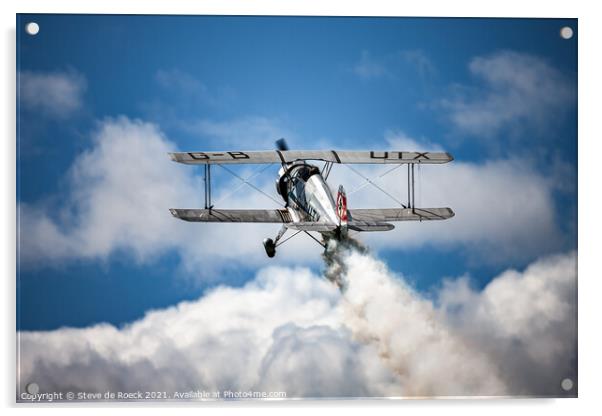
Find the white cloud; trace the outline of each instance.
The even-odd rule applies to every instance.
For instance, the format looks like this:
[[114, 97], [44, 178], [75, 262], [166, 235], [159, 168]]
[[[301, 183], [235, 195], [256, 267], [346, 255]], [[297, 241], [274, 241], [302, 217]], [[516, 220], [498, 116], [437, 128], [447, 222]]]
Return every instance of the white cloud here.
[[86, 88], [86, 81], [84, 76], [75, 71], [61, 72], [36, 72], [35, 71], [20, 71], [18, 75], [18, 88], [17, 92], [20, 104], [24, 107], [33, 111], [38, 111], [46, 115], [54, 118], [63, 119], [71, 115], [82, 107], [82, 96]]
[[196, 114], [205, 106], [217, 108], [224, 108], [231, 104], [236, 94], [231, 87], [226, 85], [209, 87], [194, 75], [176, 68], [169, 69], [160, 69], [155, 72], [155, 81], [164, 91], [170, 99], [164, 102], [158, 99], [152, 100], [141, 105], [145, 110], [150, 112], [160, 120], [179, 120], [183, 115]]
[[186, 94], [196, 94], [203, 96], [207, 94], [207, 86], [191, 75], [178, 69], [160, 69], [155, 73], [155, 78], [161, 87], [171, 90], [175, 90], [179, 93]]
[[275, 149], [275, 142], [281, 138], [286, 138], [289, 143], [294, 142], [294, 134], [290, 131], [282, 126], [278, 120], [270, 118], [258, 116], [248, 116], [246, 117], [224, 121], [218, 121], [207, 119], [200, 119], [186, 123], [182, 128], [188, 132], [193, 132], [210, 142], [212, 146], [217, 146], [221, 149], [234, 147], [241, 150], [266, 149]]
[[435, 66], [431, 60], [424, 51], [420, 50], [407, 50], [399, 52], [401, 58], [404, 62], [409, 64], [413, 66], [422, 78], [428, 78], [432, 77], [437, 74], [437, 70]]
[[533, 263], [522, 273], [515, 270], [508, 270], [489, 283], [481, 293], [471, 288], [466, 278], [445, 282], [439, 296], [442, 312], [451, 326], [473, 342], [479, 350], [497, 358], [499, 366], [503, 366], [504, 370], [514, 389], [527, 394], [534, 390], [544, 394], [553, 395], [557, 393], [560, 381], [565, 378], [576, 379], [577, 323], [577, 294], [576, 290], [577, 260], [575, 251], [564, 255], [551, 256]]
[[[194, 224], [173, 219], [167, 209], [202, 207], [202, 178], [194, 167], [172, 163], [166, 154], [177, 149], [154, 125], [124, 118], [106, 120], [100, 123], [91, 149], [77, 157], [67, 176], [71, 191], [62, 196], [58, 207], [43, 203], [20, 204], [19, 253], [23, 267], [83, 258], [103, 260], [119, 250], [130, 253], [137, 262], [153, 262], [158, 256], [171, 250], [178, 252], [186, 269], [207, 278], [219, 270], [268, 264], [317, 264], [321, 248], [307, 237], [299, 236], [282, 246], [277, 259], [267, 259], [261, 243], [262, 239], [276, 234], [280, 226], [272, 224]], [[444, 222], [398, 223], [395, 231], [364, 237], [376, 248], [412, 248], [428, 245], [469, 247], [475, 256], [488, 255], [480, 261], [498, 261], [517, 258], [528, 259], [562, 246], [562, 239], [556, 228], [550, 182], [517, 160], [502, 160], [478, 164], [455, 161], [449, 165], [423, 167], [417, 201], [423, 206], [451, 206], [457, 216]], [[275, 208], [276, 204], [264, 196], [245, 186], [223, 201], [240, 183], [216, 167], [213, 174], [215, 181], [213, 201], [223, 208]], [[329, 180], [335, 187], [342, 182], [348, 191], [350, 207], [386, 207], [395, 204], [378, 191], [366, 189], [354, 194], [349, 192], [362, 181], [344, 167], [337, 167]], [[380, 180], [386, 188], [405, 201], [405, 177], [403, 168]], [[422, 146], [398, 132], [387, 134], [389, 144], [414, 150], [438, 146], [423, 140]], [[274, 188], [275, 167], [254, 179], [254, 183], [266, 192], [277, 197]], [[245, 167], [239, 174], [247, 176], [259, 168]]]
[[399, 151], [420, 151], [439, 152], [446, 151], [438, 144], [433, 142], [426, 138], [422, 137], [418, 139], [413, 138], [400, 130], [389, 130], [385, 132], [385, 140], [387, 143], [387, 148]]
[[410, 68], [418, 74], [420, 78], [424, 79], [432, 77], [437, 73], [436, 67], [423, 50], [402, 50], [380, 56], [373, 56], [368, 50], [363, 50], [359, 61], [354, 65], [352, 69], [355, 74], [361, 78], [366, 79], [388, 78], [393, 79], [397, 78], [402, 71], [406, 68]]
[[449, 112], [450, 121], [462, 132], [477, 136], [490, 137], [500, 132], [513, 133], [528, 128], [543, 132], [553, 132], [553, 127], [576, 103], [576, 86], [570, 78], [541, 58], [529, 54], [510, 51], [502, 51], [491, 55], [478, 57], [471, 60], [469, 67], [471, 73], [482, 85], [475, 87], [456, 86], [456, 95], [440, 101], [441, 108]]
[[[361, 234], [371, 246], [381, 248], [413, 248], [427, 245], [465, 247], [469, 249], [469, 255], [479, 262], [501, 262], [514, 259], [528, 260], [542, 254], [563, 248], [566, 243], [558, 228], [553, 197], [554, 181], [531, 169], [529, 161], [514, 158], [485, 161], [478, 163], [457, 160], [445, 165], [427, 165], [415, 168], [416, 190], [416, 205], [420, 207], [452, 207], [456, 216], [446, 221], [396, 223], [396, 229], [385, 233]], [[371, 186], [359, 188], [364, 183], [363, 179], [344, 167], [340, 167], [331, 174], [331, 184], [345, 183], [349, 208], [392, 207], [398, 206], [395, 201]], [[378, 179], [378, 175], [391, 167], [371, 167], [360, 169], [366, 177], [375, 178], [376, 183], [403, 203], [407, 202], [407, 169], [405, 166]], [[425, 139], [417, 141], [400, 132], [389, 132], [386, 137], [391, 149], [403, 151], [440, 151], [441, 147]]]
[[372, 57], [369, 51], [363, 49], [359, 62], [355, 64], [353, 68], [353, 72], [360, 77], [365, 79], [369, 79], [385, 77], [390, 77], [393, 75], [389, 70], [384, 63]]
[[480, 293], [468, 288], [465, 278], [447, 283], [441, 292], [435, 305], [411, 290], [401, 277], [394, 274], [381, 262], [370, 256], [353, 252], [343, 257], [348, 270], [346, 291], [342, 294], [323, 278], [303, 268], [270, 267], [259, 271], [255, 280], [240, 288], [218, 287], [195, 301], [182, 303], [168, 309], [150, 312], [142, 319], [119, 329], [105, 324], [79, 329], [66, 328], [45, 332], [20, 332], [19, 389], [35, 381], [42, 391], [120, 391], [156, 390], [160, 391], [219, 390], [285, 391], [289, 397], [387, 396], [545, 394], [564, 395], [559, 384], [563, 377], [576, 377], [576, 318], [575, 314], [576, 260], [574, 252], [537, 261], [523, 272], [507, 271], [496, 278]]
[[[169, 159], [167, 152], [178, 150], [154, 125], [121, 117], [102, 121], [94, 137], [94, 147], [77, 157], [68, 174], [70, 192], [63, 196], [58, 208], [43, 203], [33, 204], [19, 203], [20, 224], [19, 231], [20, 240], [19, 249], [20, 259], [25, 266], [79, 258], [105, 259], [113, 253], [122, 250], [132, 254], [137, 262], [153, 262], [156, 257], [170, 250], [177, 250], [187, 268], [207, 278], [217, 269], [259, 265], [268, 263], [261, 241], [267, 236], [275, 236], [280, 226], [272, 224], [195, 224], [173, 219], [168, 208], [195, 208], [203, 206], [203, 179], [193, 167], [176, 164]], [[276, 204], [250, 188], [243, 187], [219, 206], [233, 208], [275, 208]], [[287, 253], [312, 251], [315, 255], [306, 257], [318, 260], [319, 246], [307, 239], [296, 238], [283, 247], [280, 260], [288, 263], [307, 260]], [[214, 187], [213, 202], [218, 201], [241, 183], [215, 167], [212, 177], [222, 185]], [[255, 179], [255, 184], [274, 195], [274, 178], [267, 173]], [[247, 168], [238, 174], [248, 176], [255, 168]], [[58, 215], [49, 216], [56, 209]]]
[[377, 385], [389, 383], [392, 379], [369, 346], [363, 346], [351, 340], [347, 331], [338, 324], [336, 304], [340, 295], [335, 287], [304, 269], [267, 268], [259, 272], [256, 279], [240, 289], [219, 287], [195, 302], [185, 302], [165, 310], [151, 312], [143, 319], [120, 329], [103, 324], [84, 329], [62, 329], [50, 332], [20, 333], [20, 342], [22, 355], [20, 373], [22, 381], [35, 380], [45, 390], [61, 390], [71, 387], [83, 390], [96, 391], [119, 388], [126, 391], [132, 388], [155, 391], [213, 389], [284, 391], [291, 397], [308, 395], [373, 394], [372, 381]]

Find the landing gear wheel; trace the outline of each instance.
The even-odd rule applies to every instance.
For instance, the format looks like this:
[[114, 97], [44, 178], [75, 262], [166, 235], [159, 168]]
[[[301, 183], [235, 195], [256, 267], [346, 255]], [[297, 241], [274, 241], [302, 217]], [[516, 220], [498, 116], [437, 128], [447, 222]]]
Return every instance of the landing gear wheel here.
[[267, 256], [271, 258], [275, 257], [276, 250], [276, 246], [274, 242], [271, 238], [266, 238], [263, 240], [263, 244], [266, 251]]

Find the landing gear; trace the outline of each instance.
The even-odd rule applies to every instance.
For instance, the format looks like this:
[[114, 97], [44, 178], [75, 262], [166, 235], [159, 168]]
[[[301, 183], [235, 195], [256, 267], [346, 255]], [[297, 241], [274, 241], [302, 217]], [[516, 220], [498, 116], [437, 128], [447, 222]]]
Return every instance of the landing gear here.
[[275, 257], [277, 247], [283, 244], [300, 233], [304, 232], [319, 244], [326, 249], [326, 240], [320, 241], [310, 233], [304, 230], [298, 230], [293, 234], [283, 239], [282, 238], [288, 229], [284, 224], [275, 239], [267, 238], [263, 239], [263, 244], [266, 251], [267, 256], [271, 258]]
[[268, 257], [272, 258], [275, 256], [276, 250], [276, 243], [270, 238], [264, 238], [263, 243], [266, 253]]
[[296, 233], [281, 241], [280, 241], [288, 229], [284, 224], [273, 241], [271, 238], [266, 238], [263, 240], [263, 244], [266, 251], [267, 256], [271, 258], [275, 257], [276, 251], [276, 247], [282, 244], [299, 233], [301, 231], [297, 231]]
[[279, 241], [287, 231], [287, 227], [283, 225], [280, 230], [275, 239], [275, 240], [270, 239], [272, 238], [266, 238], [263, 240], [263, 244], [266, 251], [267, 256], [271, 258], [275, 256], [277, 246]]

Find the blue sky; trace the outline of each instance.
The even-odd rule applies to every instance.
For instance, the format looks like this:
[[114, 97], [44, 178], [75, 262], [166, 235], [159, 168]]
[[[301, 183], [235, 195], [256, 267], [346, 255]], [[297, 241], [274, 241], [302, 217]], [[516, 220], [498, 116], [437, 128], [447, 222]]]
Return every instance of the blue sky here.
[[[148, 155], [105, 148], [100, 143], [120, 144], [111, 134], [112, 128], [135, 135], [134, 120], [154, 124], [152, 149], [163, 149], [163, 139], [179, 150], [230, 149], [264, 149], [284, 135], [293, 148], [383, 148], [401, 143], [440, 147], [454, 154], [453, 196], [475, 211], [443, 201], [457, 211], [456, 228], [444, 222], [424, 230], [411, 225], [414, 235], [396, 234], [368, 239], [368, 243], [395, 272], [403, 273], [426, 296], [446, 278], [469, 275], [475, 288], [483, 288], [495, 275], [510, 268], [523, 269], [541, 256], [576, 249], [576, 147], [577, 20], [571, 19], [484, 19], [233, 17], [47, 15], [17, 15], [18, 63], [21, 96], [18, 105], [18, 202], [21, 207], [21, 258], [17, 286], [18, 330], [48, 330], [67, 326], [84, 327], [105, 321], [119, 326], [142, 317], [146, 311], [196, 299], [208, 288], [218, 284], [241, 286], [265, 266], [260, 238], [241, 249], [238, 260], [202, 254], [203, 245], [216, 234], [203, 235], [200, 225], [178, 224], [178, 232], [196, 234], [197, 254], [189, 240], [160, 242], [126, 223], [115, 225], [114, 229], [141, 236], [140, 242], [123, 243], [119, 236], [111, 235], [106, 246], [99, 248], [84, 237], [103, 230], [84, 227], [102, 218], [102, 213], [113, 209], [111, 189], [94, 185], [105, 180], [84, 167], [132, 166]], [[277, 265], [307, 265], [320, 272], [319, 249], [281, 252], [273, 262]], [[150, 162], [165, 160], [168, 187], [177, 188], [201, 174], [192, 168], [175, 166], [163, 154]], [[215, 243], [236, 255], [235, 233], [256, 237], [254, 233], [228, 226]], [[32, 19], [40, 24], [40, 34], [29, 37], [21, 28]], [[272, 191], [276, 166], [257, 180]], [[560, 38], [559, 28], [569, 25], [576, 34], [570, 41]], [[362, 192], [354, 202], [370, 203], [373, 194]], [[55, 243], [44, 233], [49, 227], [61, 236]], [[30, 215], [32, 226], [25, 235], [22, 218]], [[98, 210], [81, 205], [82, 200], [103, 204]], [[493, 195], [479, 206], [489, 182]], [[223, 173], [215, 181], [224, 187], [231, 182]], [[251, 202], [271, 208], [271, 201], [259, 199]], [[444, 184], [447, 166], [437, 168]], [[201, 187], [189, 202], [200, 201]], [[164, 215], [173, 201], [165, 197]], [[277, 227], [268, 228], [266, 236], [277, 233]], [[186, 184], [183, 195], [195, 188]], [[119, 213], [105, 220], [118, 221]], [[90, 246], [77, 250], [82, 241]], [[147, 219], [152, 232], [154, 219]], [[152, 193], [153, 181], [146, 183]]]

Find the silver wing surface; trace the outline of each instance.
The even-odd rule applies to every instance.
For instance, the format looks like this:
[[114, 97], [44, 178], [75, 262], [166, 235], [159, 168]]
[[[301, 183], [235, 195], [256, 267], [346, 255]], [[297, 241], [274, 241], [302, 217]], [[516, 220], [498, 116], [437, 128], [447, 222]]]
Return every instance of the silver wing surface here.
[[390, 221], [413, 221], [436, 220], [442, 220], [450, 218], [455, 215], [451, 208], [388, 208], [386, 209], [353, 209], [349, 210], [349, 222], [368, 223]]
[[348, 229], [355, 231], [367, 232], [382, 231], [389, 231], [395, 228], [393, 224], [379, 222], [357, 221], [350, 221], [348, 224]]
[[195, 222], [220, 222], [243, 223], [291, 223], [292, 221], [289, 212], [285, 209], [272, 209], [268, 210], [246, 209], [214, 209], [170, 209], [171, 214], [175, 217], [186, 221]]
[[447, 163], [453, 160], [453, 156], [446, 152], [414, 152], [392, 151], [346, 151], [324, 150], [272, 150], [268, 151], [228, 151], [216, 152], [212, 151], [202, 152], [189, 152], [169, 153], [172, 160], [183, 164], [257, 164], [288, 163], [306, 160], [317, 160], [335, 163], [348, 164], [406, 164], [410, 163], [433, 164]]
[[336, 229], [337, 225], [314, 222], [292, 222], [289, 212], [284, 209], [258, 210], [230, 209], [218, 209], [212, 208], [211, 210], [207, 209], [169, 209], [174, 217], [191, 222], [220, 222], [243, 223], [284, 223], [286, 227], [294, 230], [307, 231], [328, 232]]
[[328, 232], [336, 230], [337, 226], [338, 225], [315, 222], [300, 222], [296, 223], [287, 224], [286, 227], [293, 230], [306, 231], [324, 232]]

